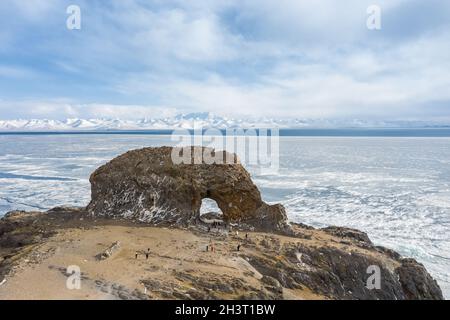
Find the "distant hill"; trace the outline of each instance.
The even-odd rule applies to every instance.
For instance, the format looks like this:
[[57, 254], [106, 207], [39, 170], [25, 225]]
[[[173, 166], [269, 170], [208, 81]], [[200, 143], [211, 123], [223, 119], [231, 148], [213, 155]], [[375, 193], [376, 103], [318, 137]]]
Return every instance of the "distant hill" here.
[[229, 118], [205, 112], [206, 113], [198, 113], [180, 114], [174, 117], [162, 118], [146, 118], [138, 120], [106, 119], [83, 119], [75, 118], [63, 120], [36, 119], [0, 120], [0, 131], [94, 131], [117, 130], [148, 130], [181, 129], [193, 129], [194, 127], [226, 129], [227, 128], [280, 128], [284, 129], [313, 128], [430, 128], [434, 127], [439, 128], [450, 128], [450, 125], [445, 123], [417, 121], [385, 121], [373, 120], [375, 121], [354, 119], [346, 120], [324, 119], [301, 119], [297, 118], [285, 119], [287, 118], [280, 119], [264, 117], [245, 118]]

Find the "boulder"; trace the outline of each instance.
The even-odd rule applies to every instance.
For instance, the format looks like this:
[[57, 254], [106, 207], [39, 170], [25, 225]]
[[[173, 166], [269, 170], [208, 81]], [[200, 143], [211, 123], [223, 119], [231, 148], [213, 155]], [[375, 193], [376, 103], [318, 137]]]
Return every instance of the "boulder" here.
[[102, 252], [97, 255], [96, 258], [99, 260], [105, 260], [109, 258], [116, 252], [120, 249], [120, 243], [121, 242], [117, 241], [115, 242]]
[[[269, 205], [262, 201], [260, 192], [251, 179], [250, 175], [240, 163], [236, 155], [222, 151], [218, 152], [210, 148], [200, 147], [175, 148], [169, 147], [160, 147], [158, 148], [147, 148], [130, 151], [114, 159], [96, 170], [90, 177], [92, 199], [87, 208], [90, 214], [97, 216], [125, 218], [152, 224], [187, 225], [199, 218], [202, 199], [209, 198], [216, 201], [223, 214], [223, 218], [225, 222], [246, 224], [260, 230], [283, 231], [289, 230], [285, 211], [282, 205]], [[202, 156], [206, 154], [225, 159], [233, 159], [232, 163], [205, 163]], [[182, 163], [174, 163], [172, 155], [181, 155], [189, 160]]]
[[354, 229], [345, 227], [331, 226], [330, 227], [322, 228], [321, 230], [327, 233], [341, 238], [350, 240], [357, 243], [367, 246], [373, 246], [373, 244], [366, 233], [359, 230]]
[[443, 299], [442, 291], [436, 281], [431, 277], [422, 264], [418, 263], [415, 259], [407, 258], [401, 260], [402, 264], [396, 271], [399, 276], [399, 281], [401, 282], [403, 290], [407, 299], [412, 300], [418, 299], [425, 300]]

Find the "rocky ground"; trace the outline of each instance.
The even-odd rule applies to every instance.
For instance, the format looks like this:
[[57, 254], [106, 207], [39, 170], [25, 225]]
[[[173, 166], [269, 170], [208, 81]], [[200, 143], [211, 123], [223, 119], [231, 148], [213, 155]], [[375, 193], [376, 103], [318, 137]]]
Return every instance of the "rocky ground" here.
[[[177, 227], [151, 226], [129, 220], [94, 217], [83, 209], [71, 208], [57, 208], [48, 212], [11, 212], [0, 221], [0, 299], [442, 299], [441, 290], [422, 265], [411, 259], [403, 258], [391, 250], [374, 246], [365, 234], [356, 230], [333, 227], [322, 229], [315, 229], [302, 225], [293, 225], [291, 235], [241, 230], [235, 227], [232, 231], [214, 227], [200, 221], [187, 227]], [[72, 265], [79, 266], [81, 271], [81, 290], [69, 290], [66, 285], [68, 279], [67, 268]], [[367, 289], [368, 266], [379, 266], [381, 273], [381, 289]], [[206, 246], [214, 246], [214, 252], [206, 251]]]
[[[129, 151], [97, 169], [91, 176], [91, 201], [87, 208], [56, 208], [47, 212], [11, 212], [0, 220], [0, 299], [353, 299], [442, 299], [441, 290], [422, 265], [411, 259], [404, 259], [391, 250], [374, 246], [365, 233], [356, 230], [333, 227], [318, 230], [300, 224], [289, 224], [285, 209], [281, 204], [270, 205], [264, 202], [258, 189], [245, 169], [237, 160], [234, 164], [208, 164], [198, 160], [199, 155], [207, 154], [238, 160], [236, 155], [199, 147], [176, 148], [160, 147]], [[222, 212], [220, 227], [216, 227], [218, 216], [200, 217], [200, 206], [204, 198], [215, 200]], [[68, 277], [68, 271], [80, 270], [81, 288], [72, 291], [75, 277]], [[173, 154], [187, 154], [188, 164], [173, 163]]]

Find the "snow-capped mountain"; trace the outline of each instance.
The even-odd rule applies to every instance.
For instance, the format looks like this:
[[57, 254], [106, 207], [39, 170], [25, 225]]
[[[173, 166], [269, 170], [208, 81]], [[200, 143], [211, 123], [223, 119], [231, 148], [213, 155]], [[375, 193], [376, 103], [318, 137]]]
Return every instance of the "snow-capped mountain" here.
[[235, 128], [278, 128], [282, 129], [309, 128], [381, 128], [442, 127], [448, 127], [448, 125], [440, 123], [428, 123], [417, 121], [377, 121], [357, 120], [299, 119], [248, 118], [244, 119], [223, 117], [210, 113], [198, 113], [180, 114], [176, 116], [168, 118], [159, 118], [135, 120], [103, 119], [77, 119], [55, 120], [40, 119], [24, 120], [0, 120], [0, 131], [6, 132], [35, 131], [98, 131], [121, 130], [161, 130], [184, 129], [203, 128], [216, 128], [220, 129]]

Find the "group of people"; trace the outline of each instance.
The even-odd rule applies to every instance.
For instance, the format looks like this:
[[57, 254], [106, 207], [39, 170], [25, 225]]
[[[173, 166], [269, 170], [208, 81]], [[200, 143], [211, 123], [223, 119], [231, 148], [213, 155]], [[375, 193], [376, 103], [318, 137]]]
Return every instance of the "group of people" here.
[[[150, 253], [150, 249], [149, 247], [145, 253], [144, 253], [147, 261], [149, 258]], [[135, 259], [137, 260], [139, 256], [142, 252], [140, 252], [136, 251], [135, 254]]]
[[218, 221], [214, 221], [209, 225], [208, 226], [208, 234], [211, 230], [212, 229], [216, 229], [220, 230], [222, 228], [226, 229], [226, 225], [222, 222]]
[[[213, 239], [210, 239], [210, 243], [207, 245], [206, 246], [206, 252], [215, 252], [215, 246], [212, 240]], [[237, 251], [240, 251], [242, 245], [239, 243], [236, 248]], [[245, 239], [247, 240], [249, 239], [249, 235], [247, 232], [245, 235]], [[239, 236], [239, 232], [237, 231], [236, 230], [236, 234], [237, 238]], [[210, 231], [210, 227], [208, 227], [208, 232]]]
[[209, 242], [211, 243], [208, 245], [206, 245], [206, 252], [212, 251], [210, 252], [215, 252], [215, 248], [214, 243]]
[[[147, 251], [136, 251], [135, 254], [135, 259], [137, 260], [141, 254], [145, 255], [146, 260], [150, 259], [149, 258], [150, 252], [150, 248], [148, 248]], [[206, 244], [206, 252], [215, 252], [215, 245], [211, 238], [210, 242], [207, 246]], [[221, 222], [214, 221], [211, 225], [215, 228], [218, 228], [222, 226]], [[241, 251], [240, 250], [242, 246], [241, 243], [239, 243], [236, 248], [237, 251]], [[247, 232], [245, 235], [245, 239], [247, 240], [249, 239], [249, 235]], [[236, 234], [237, 238], [239, 236], [239, 232], [237, 231], [236, 230]], [[209, 225], [208, 227], [208, 231], [209, 233], [211, 228]]]

